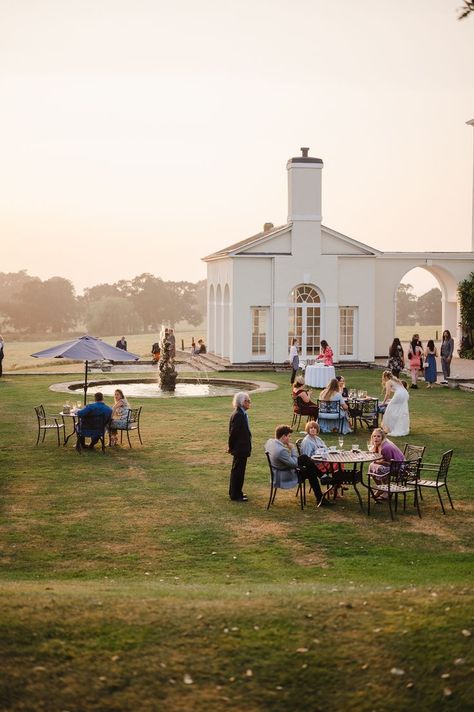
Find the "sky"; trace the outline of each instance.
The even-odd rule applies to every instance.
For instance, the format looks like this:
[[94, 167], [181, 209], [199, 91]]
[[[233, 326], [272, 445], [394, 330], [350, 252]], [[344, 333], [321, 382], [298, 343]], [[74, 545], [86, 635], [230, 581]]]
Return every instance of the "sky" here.
[[[149, 272], [164, 279], [197, 281], [207, 275], [201, 257], [259, 232], [267, 221], [279, 226], [287, 221], [287, 160], [309, 145], [311, 155], [323, 159], [323, 224], [380, 250], [471, 250], [473, 177], [473, 129], [465, 123], [474, 117], [474, 16], [458, 21], [459, 0], [179, 0], [0, 0], [0, 272], [24, 270], [43, 279], [58, 275], [72, 280], [76, 290]], [[431, 276], [421, 270], [407, 277], [419, 294], [436, 285]]]

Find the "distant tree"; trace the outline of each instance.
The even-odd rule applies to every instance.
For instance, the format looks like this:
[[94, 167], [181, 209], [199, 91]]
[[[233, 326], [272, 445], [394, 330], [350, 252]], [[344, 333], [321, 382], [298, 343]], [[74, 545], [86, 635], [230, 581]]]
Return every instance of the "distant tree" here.
[[440, 325], [442, 318], [442, 297], [440, 289], [434, 288], [417, 298], [415, 308], [415, 314], [417, 323], [421, 325]]
[[459, 13], [460, 13], [458, 17], [459, 20], [467, 18], [470, 14], [470, 13], [474, 12], [474, 0], [463, 0], [463, 7], [459, 8]]
[[11, 306], [15, 301], [24, 284], [33, 281], [38, 278], [28, 275], [26, 270], [22, 270], [15, 273], [6, 273], [0, 272], [0, 315], [4, 316], [3, 322], [4, 326], [13, 326], [11, 314], [12, 311]]
[[467, 278], [458, 284], [458, 293], [460, 305], [460, 324], [462, 331], [462, 340], [459, 355], [463, 358], [474, 359], [474, 271]]
[[75, 297], [74, 288], [71, 282], [61, 277], [54, 277], [43, 282], [38, 278], [25, 282], [17, 295], [15, 301], [6, 305], [6, 312], [12, 324], [16, 329], [36, 332], [43, 331], [64, 332], [74, 327], [77, 314], [77, 302]]
[[118, 334], [122, 334], [139, 333], [143, 328], [143, 323], [140, 317], [135, 310], [133, 305], [129, 299], [118, 296], [104, 296], [99, 299], [88, 304], [84, 319], [88, 333], [95, 335], [101, 335], [106, 336]]
[[406, 284], [400, 283], [397, 293], [396, 323], [399, 325], [410, 325], [415, 324], [416, 296], [412, 293], [413, 287], [411, 284]]
[[84, 294], [82, 300], [89, 303], [92, 302], [97, 301], [104, 297], [116, 297], [121, 296], [120, 290], [118, 289], [117, 285], [113, 284], [105, 284], [94, 285], [93, 287], [84, 289]]

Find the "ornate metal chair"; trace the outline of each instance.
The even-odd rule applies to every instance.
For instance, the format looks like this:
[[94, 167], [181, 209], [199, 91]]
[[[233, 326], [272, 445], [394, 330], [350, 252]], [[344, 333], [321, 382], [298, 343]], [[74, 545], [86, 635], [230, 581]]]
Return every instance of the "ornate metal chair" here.
[[83, 446], [82, 441], [84, 438], [89, 437], [95, 439], [101, 443], [102, 452], [105, 453], [105, 434], [110, 418], [102, 413], [89, 413], [83, 416], [78, 416], [76, 427], [77, 440], [76, 441], [76, 451], [81, 452]]
[[[421, 498], [422, 499], [421, 488], [436, 489], [443, 513], [446, 514], [440, 491], [441, 488], [445, 488], [452, 510], [454, 508], [447, 484], [447, 480], [448, 472], [453, 453], [453, 450], [449, 450], [443, 454], [440, 464], [422, 463], [420, 467], [420, 477], [417, 482]], [[436, 473], [436, 479], [425, 479], [425, 473]]]
[[[318, 422], [321, 428], [321, 432], [329, 432], [324, 428], [329, 426], [331, 431], [338, 433], [341, 432], [342, 426], [342, 415], [339, 401], [327, 401], [319, 400], [318, 404], [319, 408]], [[327, 421], [324, 427], [321, 427], [323, 425], [323, 421]]]
[[60, 447], [60, 432], [63, 432], [63, 442], [65, 439], [65, 424], [62, 416], [52, 415], [47, 415], [43, 405], [35, 407], [36, 418], [37, 416], [38, 432], [36, 444], [37, 446], [42, 432], [42, 442], [44, 442], [46, 432], [51, 431], [56, 431], [58, 444]]
[[403, 452], [405, 460], [409, 461], [413, 460], [420, 459], [420, 463], [422, 461], [426, 446], [419, 446], [406, 443]]
[[129, 409], [127, 416], [127, 420], [125, 425], [114, 428], [117, 432], [120, 432], [120, 442], [122, 445], [123, 432], [126, 432], [128, 441], [129, 447], [132, 448], [130, 437], [130, 432], [136, 430], [139, 438], [140, 444], [143, 444], [141, 437], [140, 428], [140, 419], [142, 407], [133, 409]]
[[[269, 453], [265, 452], [266, 455], [270, 472], [270, 494], [267, 509], [268, 510], [275, 500], [277, 489], [280, 488], [276, 481], [275, 473], [271, 461]], [[303, 510], [306, 502], [305, 480], [302, 477], [299, 468], [295, 468], [298, 480], [297, 485], [297, 496], [299, 491], [301, 509]]]
[[378, 406], [379, 402], [378, 399], [371, 399], [369, 400], [364, 400], [360, 401], [360, 413], [358, 414], [357, 419], [361, 427], [365, 425], [370, 431], [378, 427], [379, 421], [379, 411]]
[[368, 515], [370, 515], [370, 505], [371, 499], [374, 495], [374, 490], [378, 493], [384, 493], [387, 495], [391, 519], [394, 520], [394, 511], [392, 505], [392, 499], [395, 499], [395, 512], [397, 512], [398, 506], [398, 496], [403, 494], [403, 509], [406, 510], [406, 498], [407, 494], [413, 493], [414, 497], [414, 504], [421, 519], [421, 514], [419, 506], [418, 491], [420, 459], [407, 461], [390, 460], [390, 469], [388, 473], [385, 477], [385, 481], [375, 484], [371, 484], [369, 474], [368, 485]]

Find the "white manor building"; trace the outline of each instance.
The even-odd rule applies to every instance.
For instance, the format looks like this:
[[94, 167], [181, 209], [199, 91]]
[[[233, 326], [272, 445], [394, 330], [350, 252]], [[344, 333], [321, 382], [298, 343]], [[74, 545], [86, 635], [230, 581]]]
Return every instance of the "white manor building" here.
[[303, 360], [319, 355], [320, 340], [325, 339], [333, 348], [336, 361], [372, 362], [374, 358], [386, 356], [395, 333], [397, 289], [404, 275], [414, 267], [422, 267], [436, 277], [442, 293], [442, 328], [450, 330], [455, 339], [459, 337], [457, 285], [474, 270], [474, 243], [471, 252], [381, 252], [321, 224], [321, 182], [323, 163], [321, 159], [308, 156], [308, 149], [304, 148], [301, 156], [288, 160], [288, 223], [278, 228], [267, 222], [262, 232], [203, 258], [207, 265], [208, 315], [208, 350], [234, 364], [282, 363], [287, 360], [291, 339], [297, 336]]

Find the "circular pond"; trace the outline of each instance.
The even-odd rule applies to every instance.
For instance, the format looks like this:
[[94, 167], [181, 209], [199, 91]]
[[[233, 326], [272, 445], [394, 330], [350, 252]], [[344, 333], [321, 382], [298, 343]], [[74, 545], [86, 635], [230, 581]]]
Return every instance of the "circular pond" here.
[[[116, 378], [93, 380], [88, 383], [88, 394], [91, 395], [99, 391], [106, 396], [112, 396], [117, 386], [123, 390], [127, 398], [170, 398], [232, 396], [239, 391], [268, 391], [277, 388], [276, 384], [264, 382], [223, 379], [212, 379], [180, 378], [176, 384], [176, 390], [172, 392], [161, 391], [156, 378], [124, 379]], [[59, 383], [51, 386], [51, 390], [76, 394], [82, 393], [84, 382], [74, 382], [72, 383]]]

